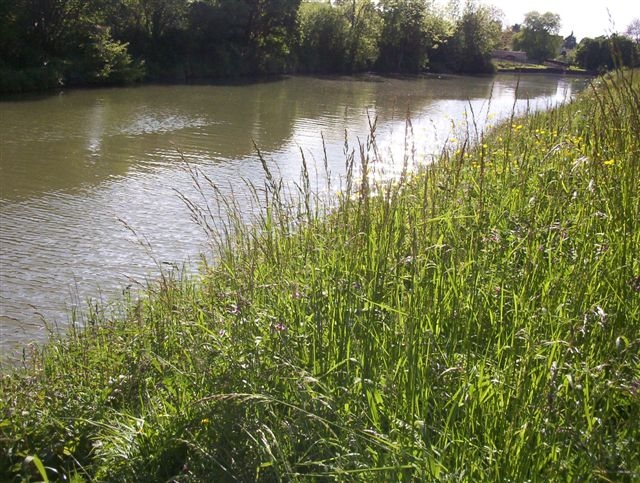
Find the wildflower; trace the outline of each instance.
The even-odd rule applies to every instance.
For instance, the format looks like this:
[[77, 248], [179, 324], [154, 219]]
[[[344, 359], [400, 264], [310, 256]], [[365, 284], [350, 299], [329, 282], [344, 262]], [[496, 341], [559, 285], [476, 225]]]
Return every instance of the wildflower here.
[[497, 229], [493, 228], [488, 235], [482, 238], [483, 243], [497, 243], [497, 244], [501, 242], [501, 238], [500, 234]]
[[614, 159], [611, 159], [604, 161], [604, 165], [607, 166], [613, 166], [615, 164], [615, 160]]
[[630, 284], [632, 289], [636, 292], [640, 293], [640, 274], [638, 274], [631, 279]]
[[206, 426], [207, 425], [211, 422], [210, 421], [208, 418], [204, 418], [201, 420], [201, 424]]
[[281, 323], [278, 323], [274, 325], [274, 329], [279, 332], [281, 332], [286, 331], [286, 327], [285, 325]]
[[607, 315], [605, 311], [599, 306], [598, 305], [594, 311], [594, 314], [600, 319], [600, 323], [602, 324], [606, 321]]

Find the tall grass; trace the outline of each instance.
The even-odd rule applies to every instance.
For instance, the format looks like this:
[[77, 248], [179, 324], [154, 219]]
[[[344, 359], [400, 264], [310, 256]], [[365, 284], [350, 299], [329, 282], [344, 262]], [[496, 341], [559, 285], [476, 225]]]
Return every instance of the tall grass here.
[[[484, 135], [475, 147], [466, 142], [447, 148], [439, 161], [388, 185], [374, 182], [369, 174], [380, 160], [374, 134], [356, 150], [345, 149], [348, 174], [338, 206], [329, 209], [312, 192], [304, 175], [294, 202], [268, 169], [264, 188], [253, 187], [255, 202], [268, 201], [257, 220], [248, 225], [239, 211], [217, 232], [218, 210], [235, 210], [232, 200], [187, 201], [195, 219], [211, 232], [219, 255], [214, 263], [204, 263], [197, 279], [165, 274], [143, 299], [124, 301], [122, 317], [108, 318], [98, 308], [85, 319], [98, 321], [46, 345], [29, 367], [3, 377], [0, 415], [0, 480], [41, 478], [44, 466], [49, 478], [82, 481], [495, 481], [584, 480], [629, 481], [640, 479], [640, 171], [640, 100], [637, 73], [618, 72], [598, 81], [574, 103], [514, 120]], [[201, 173], [188, 166], [204, 193], [217, 187]]]

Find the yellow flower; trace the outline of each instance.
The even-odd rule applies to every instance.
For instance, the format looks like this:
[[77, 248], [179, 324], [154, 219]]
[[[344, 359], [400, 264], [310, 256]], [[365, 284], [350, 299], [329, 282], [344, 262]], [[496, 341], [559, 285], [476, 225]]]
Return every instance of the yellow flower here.
[[613, 159], [608, 159], [610, 160], [604, 161], [604, 165], [607, 166], [611, 166], [615, 164], [615, 160]]

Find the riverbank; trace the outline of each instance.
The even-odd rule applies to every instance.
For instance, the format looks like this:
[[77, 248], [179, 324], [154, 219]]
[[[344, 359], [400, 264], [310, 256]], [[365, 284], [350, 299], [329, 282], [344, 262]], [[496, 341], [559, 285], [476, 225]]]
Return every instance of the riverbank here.
[[85, 317], [89, 325], [43, 347], [25, 369], [2, 378], [0, 410], [0, 480], [48, 472], [48, 478], [65, 475], [87, 481], [368, 480], [424, 480], [633, 479], [639, 476], [640, 458], [634, 448], [640, 436], [640, 337], [640, 192], [640, 114], [637, 74], [614, 74], [569, 105], [508, 122], [486, 135], [475, 133], [470, 119], [469, 139], [452, 140], [439, 162], [390, 185], [376, 185], [368, 176], [380, 156], [373, 137], [348, 155], [349, 174], [337, 208], [323, 210], [303, 178], [297, 203], [290, 204], [274, 178], [255, 195], [273, 200], [258, 225], [246, 229], [238, 215], [219, 242], [219, 263], [203, 266], [198, 279], [163, 277], [143, 299], [127, 301], [120, 317], [105, 317], [98, 306]]
[[496, 72], [503, 73], [534, 74], [554, 74], [561, 75], [584, 76], [595, 76], [595, 73], [580, 69], [560, 68], [540, 66], [542, 67], [515, 67], [498, 67]]
[[540, 64], [516, 62], [500, 60], [495, 59], [493, 62], [496, 71], [502, 73], [525, 73], [573, 75], [578, 76], [596, 76], [596, 73], [574, 66], [555, 64], [545, 65], [547, 64]]
[[[70, 318], [70, 308], [80, 314], [90, 299], [108, 300], [122, 293], [122, 288], [131, 285], [134, 291], [158, 275], [158, 262], [184, 262], [195, 270], [203, 250], [209, 254], [206, 235], [192, 220], [177, 192], [194, 199], [200, 196], [185, 169], [177, 148], [208, 177], [216, 180], [225, 197], [239, 201], [251, 199], [251, 188], [237, 182], [241, 178], [253, 185], [264, 185], [264, 174], [254, 148], [252, 137], [287, 186], [300, 181], [301, 148], [310, 161], [311, 185], [325, 186], [321, 154], [326, 150], [334, 189], [346, 173], [343, 152], [346, 132], [352, 145], [369, 134], [367, 117], [375, 106], [379, 148], [393, 147], [396, 159], [402, 159], [406, 109], [410, 106], [418, 158], [437, 156], [447, 140], [452, 127], [465, 121], [465, 111], [473, 110], [480, 121], [494, 124], [510, 116], [514, 103], [517, 111], [544, 109], [572, 98], [587, 86], [587, 81], [556, 76], [518, 76], [511, 74], [492, 77], [384, 77], [368, 75], [353, 77], [288, 77], [275, 82], [235, 85], [163, 85], [105, 89], [66, 90], [60, 95], [3, 103], [0, 130], [8, 141], [0, 145], [0, 157], [4, 160], [0, 182], [2, 205], [0, 212], [0, 332], [0, 366], [6, 358], [19, 359], [24, 345], [47, 340], [42, 320], [57, 324], [63, 331]], [[151, 254], [115, 216], [127, 223], [152, 246]], [[247, 215], [265, 204], [261, 201], [244, 207]]]

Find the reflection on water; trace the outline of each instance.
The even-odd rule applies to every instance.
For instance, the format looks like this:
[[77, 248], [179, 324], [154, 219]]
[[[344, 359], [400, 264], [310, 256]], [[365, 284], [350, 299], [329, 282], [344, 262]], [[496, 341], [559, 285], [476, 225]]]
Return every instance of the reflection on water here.
[[[71, 91], [42, 99], [0, 103], [0, 348], [5, 354], [31, 340], [44, 340], [42, 316], [63, 326], [67, 321], [66, 309], [87, 297], [112, 297], [133, 281], [155, 276], [163, 263], [196, 262], [205, 242], [201, 229], [194, 225], [176, 191], [192, 197], [196, 195], [183, 161], [195, 164], [242, 205], [247, 198], [241, 180], [262, 184], [262, 171], [254, 150], [254, 141], [285, 179], [298, 180], [301, 166], [300, 148], [309, 162], [322, 166], [322, 135], [325, 139], [331, 172], [337, 179], [344, 171], [343, 147], [345, 131], [352, 145], [367, 137], [369, 122], [377, 119], [377, 138], [388, 158], [386, 173], [392, 175], [404, 159], [405, 117], [412, 117], [413, 143], [421, 161], [438, 152], [453, 130], [463, 129], [470, 112], [479, 123], [492, 122], [516, 109], [539, 108], [567, 100], [584, 86], [585, 80], [558, 77], [501, 75], [494, 78], [291, 78], [275, 82], [238, 86], [149, 86], [132, 88]], [[123, 220], [149, 241], [153, 251], [150, 255], [118, 218]]]

